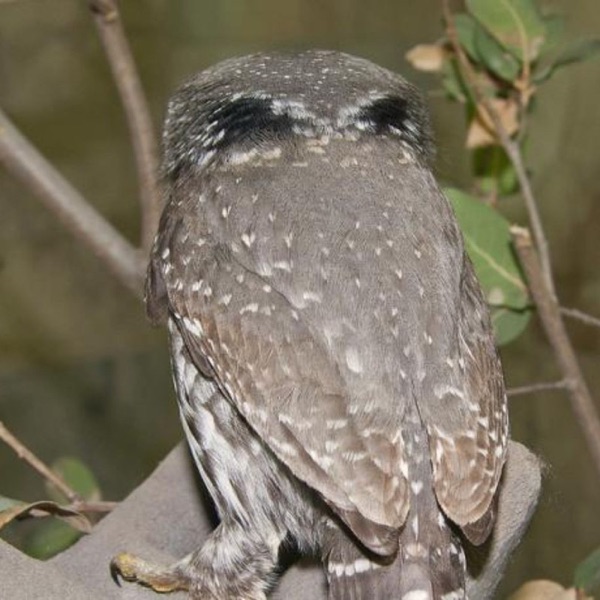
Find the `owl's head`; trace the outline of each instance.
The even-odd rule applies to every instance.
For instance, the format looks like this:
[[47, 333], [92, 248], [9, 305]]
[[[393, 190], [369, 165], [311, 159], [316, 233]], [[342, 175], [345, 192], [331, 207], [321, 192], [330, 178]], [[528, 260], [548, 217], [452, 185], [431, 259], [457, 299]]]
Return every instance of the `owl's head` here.
[[263, 53], [224, 61], [194, 76], [177, 91], [169, 103], [164, 135], [165, 175], [172, 178], [187, 168], [206, 168], [262, 149], [268, 151], [269, 146], [299, 138], [340, 138], [357, 141], [375, 136], [384, 137], [401, 144], [419, 160], [429, 161], [434, 153], [428, 111], [418, 90], [402, 77], [367, 60], [334, 51], [313, 50], [295, 54]]

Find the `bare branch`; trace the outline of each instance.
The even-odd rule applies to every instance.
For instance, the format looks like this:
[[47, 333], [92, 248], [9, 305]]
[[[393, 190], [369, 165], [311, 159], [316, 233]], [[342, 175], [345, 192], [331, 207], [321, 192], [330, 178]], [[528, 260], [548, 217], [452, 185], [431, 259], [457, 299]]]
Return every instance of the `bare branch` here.
[[544, 391], [564, 390], [568, 389], [570, 384], [568, 380], [563, 379], [555, 382], [544, 382], [522, 386], [510, 388], [507, 389], [507, 396], [512, 397]]
[[121, 20], [116, 0], [88, 0], [104, 50], [106, 54], [126, 115], [137, 166], [142, 218], [142, 248], [149, 250], [158, 226], [161, 209], [161, 200], [157, 182], [157, 159], [158, 153], [156, 139], [147, 102], [136, 66]]
[[573, 348], [560, 313], [560, 308], [556, 299], [547, 286], [538, 255], [533, 245], [529, 231], [520, 227], [512, 226], [511, 231], [512, 239], [527, 278], [532, 296], [536, 304], [541, 321], [560, 368], [568, 385], [568, 391], [573, 411], [579, 425], [582, 430], [596, 467], [600, 472], [600, 418], [584, 379]]
[[94, 252], [117, 278], [123, 284], [138, 297], [141, 297], [144, 266], [139, 252], [110, 224], [91, 205], [31, 144], [14, 126], [0, 109], [0, 161], [8, 171], [34, 192], [51, 212], [55, 214], [72, 234]]
[[70, 487], [59, 475], [54, 472], [7, 429], [4, 424], [0, 421], [0, 439], [13, 449], [16, 454], [69, 499], [70, 502], [77, 504], [84, 502], [77, 492]]
[[600, 327], [600, 318], [595, 317], [577, 309], [568, 308], [564, 307], [560, 307], [560, 312], [565, 316], [582, 322], [589, 326]]
[[538, 250], [547, 287], [551, 294], [556, 297], [555, 285], [552, 274], [550, 253], [548, 244], [541, 220], [536, 199], [526, 171], [519, 143], [513, 140], [506, 130], [498, 113], [488, 97], [480, 88], [475, 70], [465, 53], [459, 40], [449, 0], [442, 0], [442, 4], [448, 38], [458, 59], [459, 67], [465, 79], [469, 84], [477, 100], [476, 107], [482, 117], [482, 122], [486, 122], [486, 116], [491, 121], [500, 142], [511, 162], [516, 174], [524, 200], [536, 244]]

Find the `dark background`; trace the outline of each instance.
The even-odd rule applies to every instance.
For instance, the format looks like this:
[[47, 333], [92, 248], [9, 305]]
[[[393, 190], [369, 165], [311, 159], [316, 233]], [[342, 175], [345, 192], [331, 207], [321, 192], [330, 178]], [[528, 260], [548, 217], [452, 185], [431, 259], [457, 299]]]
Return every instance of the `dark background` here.
[[[119, 499], [140, 483], [181, 436], [171, 384], [164, 331], [150, 329], [140, 303], [110, 277], [102, 264], [75, 242], [29, 192], [0, 172], [0, 419], [48, 462], [66, 454], [81, 457], [96, 473], [106, 498]], [[438, 175], [445, 184], [469, 186], [469, 162], [463, 149], [464, 119], [461, 108], [444, 100], [435, 78], [414, 72], [402, 57], [412, 45], [437, 39], [442, 31], [439, 0], [289, 0], [128, 0], [121, 3], [124, 20], [158, 129], [169, 93], [184, 77], [225, 57], [272, 48], [334, 48], [363, 56], [402, 73], [428, 91], [439, 145]], [[136, 242], [139, 228], [135, 172], [123, 114], [85, 2], [78, 0], [6, 0], [0, 3], [0, 104], [49, 159], [129, 238]], [[535, 108], [527, 156], [550, 241], [562, 304], [600, 315], [600, 109], [600, 61], [566, 69], [543, 88]], [[600, 543], [600, 484], [564, 394], [553, 392], [511, 399], [513, 437], [529, 446], [548, 463], [543, 496], [529, 534], [514, 559], [504, 587], [509, 591], [528, 578], [554, 578], [570, 584], [574, 565]], [[502, 351], [509, 386], [558, 378], [550, 351], [537, 324]], [[34, 500], [45, 494], [41, 482], [4, 447], [0, 445], [0, 495]], [[567, 16], [566, 37], [600, 34], [600, 8], [597, 0], [541, 3]], [[570, 328], [591, 388], [598, 398], [600, 331], [570, 323]], [[502, 210], [513, 221], [525, 223], [519, 198], [505, 201]], [[13, 526], [11, 537], [21, 535]]]

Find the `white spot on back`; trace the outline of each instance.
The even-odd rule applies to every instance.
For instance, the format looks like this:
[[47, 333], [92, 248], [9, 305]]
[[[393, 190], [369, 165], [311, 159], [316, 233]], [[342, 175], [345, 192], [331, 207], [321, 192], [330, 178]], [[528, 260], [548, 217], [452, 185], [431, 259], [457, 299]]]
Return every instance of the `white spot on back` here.
[[242, 234], [241, 238], [243, 243], [249, 248], [252, 246], [256, 238], [254, 231], [249, 233], [246, 233]]
[[415, 516], [412, 521], [411, 526], [415, 538], [419, 538], [419, 520], [418, 516]]
[[423, 488], [423, 482], [419, 480], [420, 481], [415, 481], [411, 482], [411, 488], [413, 492], [415, 495], [419, 495]]
[[358, 352], [356, 348], [350, 347], [346, 349], [345, 356], [347, 365], [350, 370], [355, 373], [361, 373], [363, 370], [363, 366]]
[[273, 265], [274, 268], [286, 271], [287, 272], [291, 272], [291, 263], [287, 261], [276, 261]]
[[226, 306], [228, 305], [232, 297], [232, 294], [226, 294], [222, 296], [219, 301], [219, 304]]
[[316, 303], [320, 303], [322, 300], [321, 295], [315, 292], [309, 291], [305, 291], [302, 296], [305, 301], [315, 302]]
[[409, 472], [408, 467], [408, 463], [403, 459], [401, 459], [399, 465], [400, 471], [404, 478], [408, 479], [408, 474]]
[[257, 313], [259, 307], [257, 303], [251, 303], [246, 305], [240, 309], [239, 314], [243, 314], [247, 312]]
[[347, 426], [349, 420], [345, 419], [329, 419], [327, 420], [326, 421], [326, 428], [330, 430], [336, 430], [341, 429]]

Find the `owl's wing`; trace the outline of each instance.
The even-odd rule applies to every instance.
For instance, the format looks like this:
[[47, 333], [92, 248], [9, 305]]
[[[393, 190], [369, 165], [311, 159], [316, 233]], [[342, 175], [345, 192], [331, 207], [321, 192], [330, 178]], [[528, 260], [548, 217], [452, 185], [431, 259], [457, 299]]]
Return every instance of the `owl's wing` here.
[[215, 380], [223, 392], [279, 459], [300, 479], [316, 490], [367, 547], [377, 553], [388, 554], [396, 551], [398, 530], [405, 520], [409, 506], [408, 482], [397, 466], [402, 463], [401, 444], [387, 436], [358, 427], [348, 399], [348, 393], [337, 366], [285, 297], [254, 272], [236, 262], [227, 248], [204, 248], [190, 262], [169, 267], [166, 277], [163, 263], [155, 257], [151, 263], [147, 286], [147, 304], [151, 312], [164, 312], [165, 302], [181, 333], [191, 357], [202, 372]]
[[494, 522], [495, 504], [494, 500], [506, 456], [508, 440], [508, 421], [504, 383], [500, 364], [487, 311], [469, 259], [465, 256], [460, 285], [460, 294], [457, 308], [458, 316], [454, 333], [458, 341], [451, 346], [457, 349], [457, 354], [446, 358], [442, 378], [432, 383], [428, 400], [419, 409], [427, 427], [434, 479], [434, 487], [438, 501], [447, 516], [458, 524], [472, 542], [478, 544], [486, 539]]

